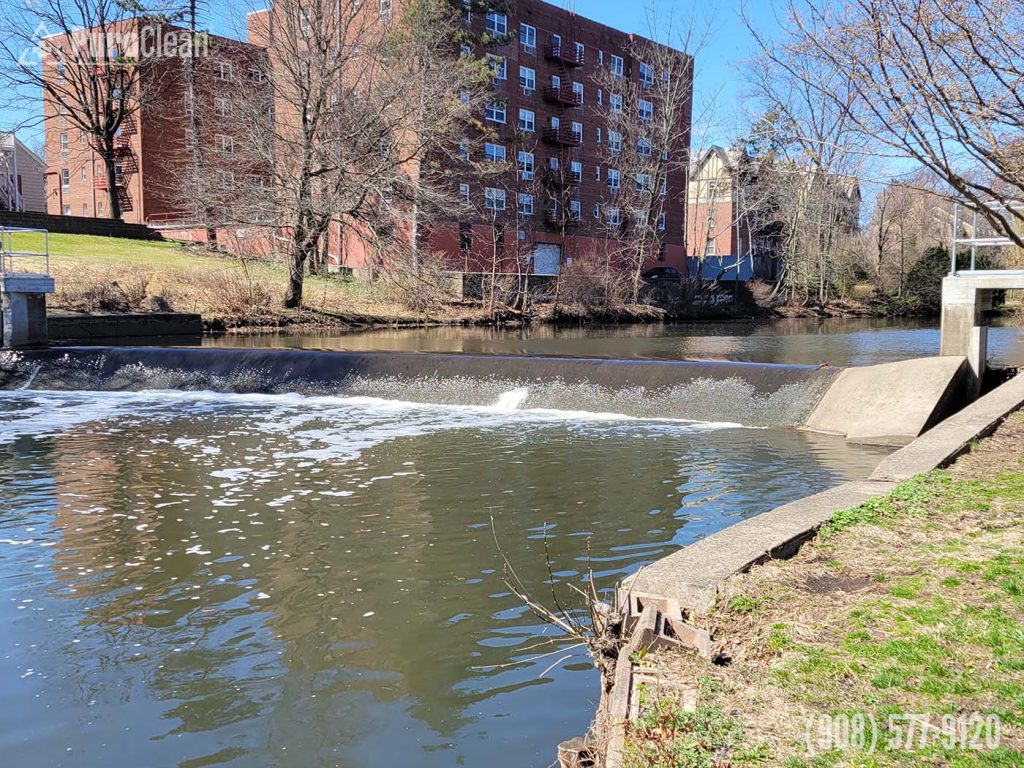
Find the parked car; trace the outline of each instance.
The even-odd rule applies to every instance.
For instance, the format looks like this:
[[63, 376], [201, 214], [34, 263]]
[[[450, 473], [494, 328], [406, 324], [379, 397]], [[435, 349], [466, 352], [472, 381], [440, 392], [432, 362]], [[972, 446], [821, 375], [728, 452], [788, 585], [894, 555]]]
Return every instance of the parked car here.
[[662, 281], [679, 281], [683, 279], [683, 275], [675, 267], [657, 267], [647, 270], [642, 274], [642, 278], [652, 283]]

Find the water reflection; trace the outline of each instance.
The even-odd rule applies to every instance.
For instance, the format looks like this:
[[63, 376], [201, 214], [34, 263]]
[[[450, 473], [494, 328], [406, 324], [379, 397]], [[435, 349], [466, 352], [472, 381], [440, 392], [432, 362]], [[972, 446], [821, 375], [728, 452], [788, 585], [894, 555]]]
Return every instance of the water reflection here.
[[[133, 393], [91, 421], [80, 418], [48, 431], [38, 425], [0, 445], [0, 639], [6, 652], [0, 663], [8, 718], [0, 746], [12, 765], [282, 765], [547, 766], [556, 742], [583, 731], [590, 715], [583, 703], [596, 697], [596, 677], [582, 655], [550, 671], [551, 657], [531, 661], [553, 635], [507, 592], [492, 539], [491, 519], [522, 579], [546, 596], [546, 547], [559, 581], [582, 579], [588, 538], [602, 588], [666, 551], [793, 497], [867, 472], [879, 456], [830, 438], [776, 430], [705, 430], [624, 423], [532, 420], [520, 415], [456, 420], [440, 409], [428, 430], [424, 413], [411, 435], [388, 427], [397, 416], [365, 405], [312, 405], [231, 397], [184, 406], [155, 393]], [[0, 393], [0, 416], [8, 418], [42, 393]], [[50, 406], [84, 408], [80, 395], [46, 394]]]
[[[862, 365], [935, 355], [939, 347], [938, 325], [932, 320], [899, 320], [831, 318], [827, 319], [788, 319], [765, 322], [695, 323], [640, 325], [567, 327], [539, 326], [520, 329], [445, 327], [421, 329], [385, 329], [330, 336], [273, 334], [249, 336], [226, 336], [203, 339], [204, 346], [271, 347], [358, 351], [403, 351], [584, 356], [620, 358], [715, 359], [802, 364]], [[990, 329], [990, 358], [999, 365], [1024, 365], [1024, 341], [1018, 328], [1008, 325]]]

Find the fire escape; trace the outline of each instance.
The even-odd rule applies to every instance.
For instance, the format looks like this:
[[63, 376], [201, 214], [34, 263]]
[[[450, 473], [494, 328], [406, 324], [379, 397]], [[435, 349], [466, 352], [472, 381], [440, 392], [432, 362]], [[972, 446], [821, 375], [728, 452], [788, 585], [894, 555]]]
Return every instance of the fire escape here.
[[[129, 117], [124, 120], [115, 138], [114, 155], [116, 184], [117, 194], [122, 213], [133, 211], [133, 202], [127, 188], [129, 182], [134, 174], [138, 173], [138, 159], [131, 145], [131, 138], [137, 134], [137, 128], [134, 118]], [[94, 176], [94, 188], [100, 190], [108, 190], [107, 169], [103, 168], [101, 173]]]
[[584, 65], [583, 54], [574, 43], [566, 44], [556, 39], [546, 49], [546, 59], [554, 64], [559, 84], [545, 87], [542, 98], [553, 106], [553, 115], [558, 118], [558, 127], [547, 127], [542, 134], [543, 141], [553, 149], [551, 157], [557, 160], [557, 167], [552, 167], [550, 160], [542, 175], [548, 198], [545, 204], [544, 217], [546, 226], [550, 229], [562, 231], [580, 226], [580, 211], [573, 211], [570, 204], [582, 179], [581, 174], [572, 171], [572, 162], [577, 158], [577, 150], [582, 145], [583, 135], [572, 130], [572, 122], [582, 105], [581, 95], [573, 90], [571, 83], [571, 73]]

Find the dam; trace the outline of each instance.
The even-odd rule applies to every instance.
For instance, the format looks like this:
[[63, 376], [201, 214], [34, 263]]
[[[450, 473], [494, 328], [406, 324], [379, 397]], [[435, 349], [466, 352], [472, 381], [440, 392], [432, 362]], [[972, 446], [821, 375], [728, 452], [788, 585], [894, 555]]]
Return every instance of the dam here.
[[[0, 568], [9, 726], [0, 745], [13, 764], [106, 765], [112, 760], [142, 764], [247, 765], [489, 765], [501, 768], [550, 765], [553, 745], [586, 729], [600, 692], [587, 651], [532, 615], [503, 581], [509, 567], [545, 602], [556, 597], [581, 614], [587, 609], [570, 588], [594, 580], [601, 595], [611, 595], [622, 579], [681, 547], [801, 496], [865, 477], [892, 448], [849, 439], [849, 429], [797, 430], [821, 412], [849, 372], [824, 366], [685, 361], [634, 361], [559, 357], [85, 347], [0, 353]], [[955, 399], [957, 363], [946, 366], [936, 390]]]

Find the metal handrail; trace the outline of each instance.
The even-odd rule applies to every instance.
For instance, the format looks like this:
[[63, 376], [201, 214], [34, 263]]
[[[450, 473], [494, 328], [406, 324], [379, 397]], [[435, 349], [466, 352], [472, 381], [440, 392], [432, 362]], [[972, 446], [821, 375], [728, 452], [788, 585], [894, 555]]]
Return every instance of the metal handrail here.
[[[48, 238], [48, 230], [39, 228], [0, 226], [0, 272], [15, 272], [14, 260], [18, 258], [43, 258], [45, 265], [45, 274], [50, 276], [50, 260]], [[16, 234], [35, 233], [43, 235], [44, 251], [38, 251], [16, 250], [14, 238]]]
[[[957, 201], [954, 205], [953, 212], [951, 246], [950, 244], [951, 277], [961, 272], [979, 272], [976, 267], [977, 261], [977, 248], [982, 247], [1004, 247], [1016, 245], [1012, 238], [1001, 236], [977, 237], [978, 217], [978, 208], [971, 208], [973, 218], [971, 229], [972, 237], [967, 238], [959, 237], [961, 202]], [[986, 208], [996, 212], [1013, 211], [1024, 211], [1024, 202], [1018, 201], [992, 201], [985, 204]], [[966, 270], [957, 270], [957, 256], [958, 246], [965, 246], [970, 247], [970, 268]]]

